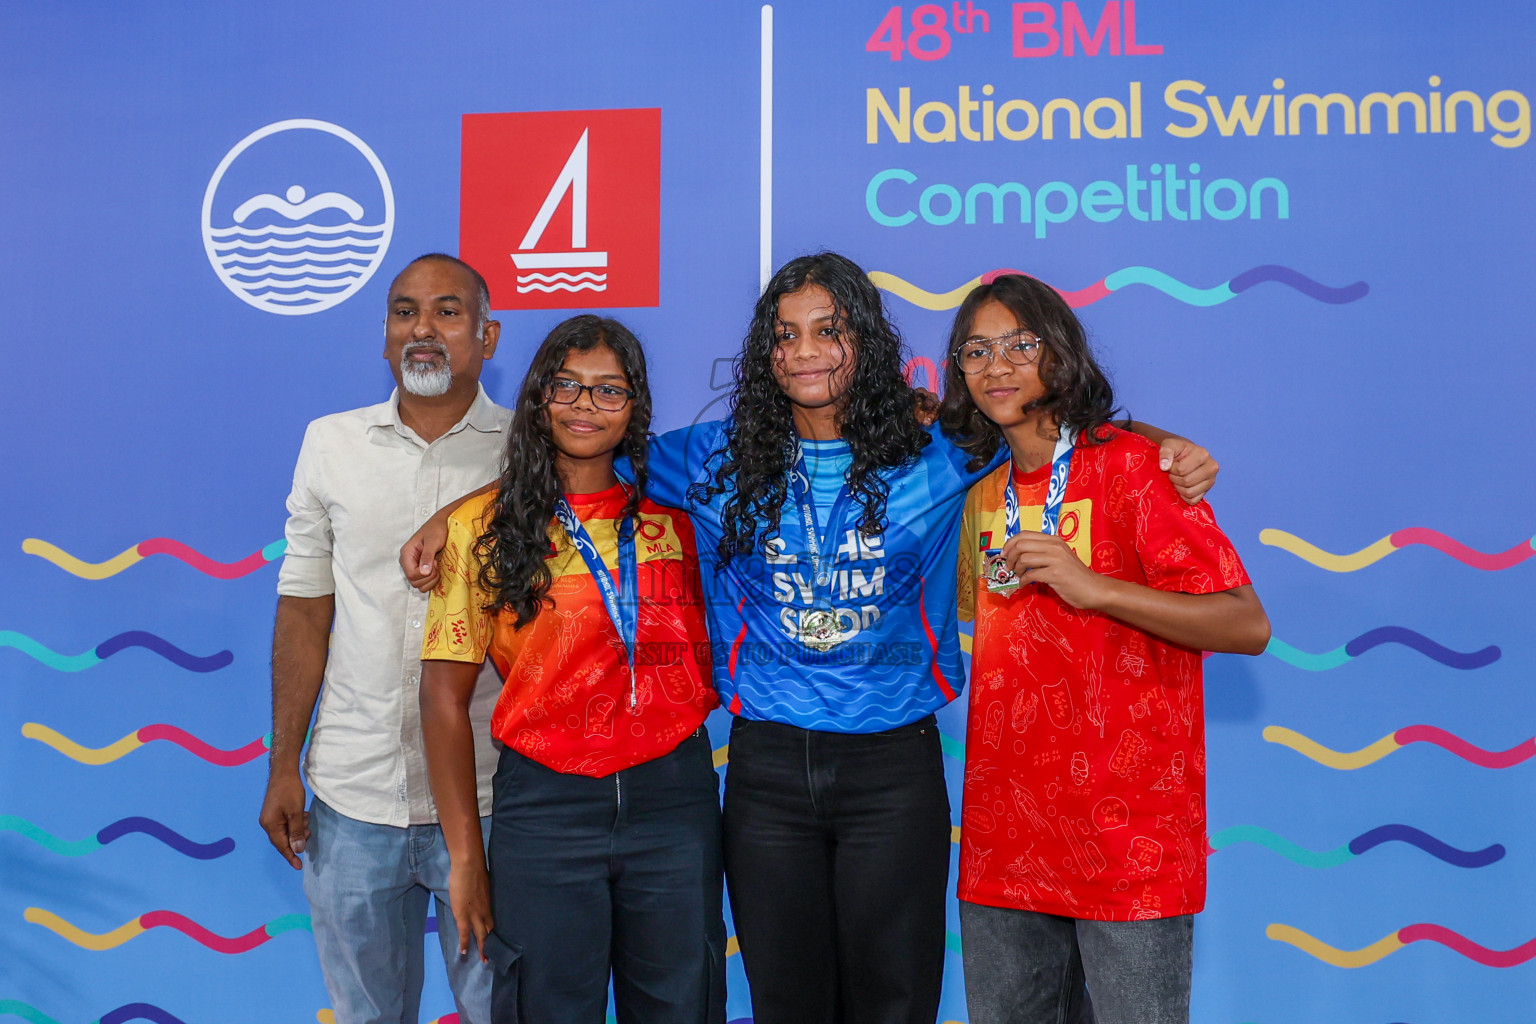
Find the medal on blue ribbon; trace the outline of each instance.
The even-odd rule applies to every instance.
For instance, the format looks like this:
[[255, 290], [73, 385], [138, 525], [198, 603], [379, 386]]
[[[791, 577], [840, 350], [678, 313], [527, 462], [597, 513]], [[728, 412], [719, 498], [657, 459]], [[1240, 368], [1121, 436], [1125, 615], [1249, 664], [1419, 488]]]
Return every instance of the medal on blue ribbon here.
[[638, 698], [635, 666], [638, 610], [638, 575], [634, 520], [626, 519], [617, 524], [617, 541], [619, 568], [622, 580], [622, 594], [589, 534], [565, 498], [561, 496], [556, 500], [555, 515], [573, 545], [579, 553], [598, 586], [607, 612], [624, 645], [630, 680], [629, 705], [632, 712], [638, 708]]
[[825, 531], [820, 530], [803, 453], [797, 440], [795, 460], [790, 475], [812, 565], [813, 603], [819, 605], [824, 590], [827, 607], [814, 607], [800, 611], [797, 637], [803, 645], [825, 653], [848, 638], [832, 603], [831, 585], [832, 579], [831, 563], [836, 542], [843, 532], [843, 525], [851, 499], [846, 483], [841, 487], [828, 515]]
[[[1052, 535], [1056, 534], [1075, 445], [1076, 434], [1062, 427], [1053, 452], [1050, 477], [1042, 517], [1041, 533]], [[985, 575], [987, 590], [1009, 596], [1020, 586], [1018, 578], [1003, 561], [1000, 550], [990, 551]], [[1005, 486], [1005, 539], [1015, 537], [1021, 530], [1018, 499], [1011, 468]]]

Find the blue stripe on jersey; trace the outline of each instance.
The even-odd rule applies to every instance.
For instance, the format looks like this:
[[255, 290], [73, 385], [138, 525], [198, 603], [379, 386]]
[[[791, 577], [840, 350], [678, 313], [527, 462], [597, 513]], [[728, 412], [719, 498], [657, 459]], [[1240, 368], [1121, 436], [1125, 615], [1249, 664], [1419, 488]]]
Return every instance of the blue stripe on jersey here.
[[[715, 680], [725, 706], [748, 718], [770, 720], [822, 731], [866, 734], [908, 724], [945, 705], [964, 685], [956, 616], [956, 542], [967, 489], [994, 467], [966, 473], [967, 456], [930, 427], [931, 441], [913, 466], [887, 473], [889, 526], [881, 537], [862, 538], [852, 526], [831, 543], [834, 606], [854, 635], [827, 653], [815, 652], [794, 639], [798, 612], [815, 605], [803, 527], [792, 507], [786, 507], [773, 551], [734, 557], [721, 572], [713, 564], [727, 492], [694, 506], [686, 497], [690, 485], [707, 477], [706, 461], [723, 440], [726, 420], [677, 430], [651, 439], [648, 496], [654, 501], [689, 511], [696, 532], [715, 654]], [[837, 454], [817, 444], [817, 462]], [[825, 500], [816, 487], [817, 506]]]

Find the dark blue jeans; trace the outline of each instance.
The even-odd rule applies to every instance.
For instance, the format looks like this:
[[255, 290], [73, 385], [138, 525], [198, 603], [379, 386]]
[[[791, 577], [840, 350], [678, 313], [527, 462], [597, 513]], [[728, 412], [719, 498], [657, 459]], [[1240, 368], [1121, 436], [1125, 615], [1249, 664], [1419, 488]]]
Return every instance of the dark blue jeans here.
[[495, 781], [489, 854], [495, 928], [486, 945], [495, 973], [491, 998], [493, 1024], [604, 1024], [610, 974], [619, 1024], [721, 1024], [724, 1020], [724, 944], [718, 783], [707, 735], [702, 729], [668, 755], [602, 779], [558, 773], [509, 749], [503, 751]]
[[838, 734], [737, 718], [732, 729], [724, 813], [726, 862], [732, 909], [757, 1024], [934, 1024], [939, 1004], [945, 946], [945, 912], [951, 826], [938, 731], [931, 716], [907, 726], [875, 734]]
[[967, 1004], [971, 1024], [1184, 1024], [1188, 1023], [1191, 985], [1193, 916], [1187, 915], [1152, 920], [1117, 922], [1095, 921], [961, 902], [960, 909]]

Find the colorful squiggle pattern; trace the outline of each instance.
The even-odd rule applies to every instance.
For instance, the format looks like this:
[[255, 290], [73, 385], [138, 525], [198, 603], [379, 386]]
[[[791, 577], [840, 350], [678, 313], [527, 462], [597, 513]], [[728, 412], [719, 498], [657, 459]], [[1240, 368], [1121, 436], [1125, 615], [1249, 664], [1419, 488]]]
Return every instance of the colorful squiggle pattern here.
[[[1263, 265], [1251, 269], [1220, 285], [1203, 289], [1190, 286], [1155, 268], [1134, 266], [1121, 269], [1085, 288], [1075, 291], [1056, 289], [1071, 308], [1082, 308], [1130, 285], [1146, 285], [1188, 305], [1206, 307], [1218, 305], [1261, 283], [1272, 282], [1286, 285], [1317, 301], [1332, 304], [1350, 303], [1364, 297], [1370, 289], [1364, 281], [1338, 288], [1322, 285], [1296, 270], [1280, 265]], [[937, 311], [956, 308], [975, 286], [990, 282], [1000, 275], [1025, 272], [1009, 269], [998, 269], [973, 279], [947, 292], [935, 293], [927, 291], [895, 275], [879, 270], [867, 274], [874, 285], [922, 308]]]
[[[129, 1021], [145, 1020], [158, 1024], [185, 1024], [179, 1018], [152, 1004], [144, 1003], [126, 1004], [108, 1012], [98, 1019], [94, 1024], [125, 1024]], [[60, 1024], [60, 1022], [27, 1003], [17, 1000], [0, 1000], [0, 1015], [11, 1015], [20, 1017], [34, 1024]]]
[[1337, 555], [1319, 548], [1307, 541], [1285, 531], [1271, 528], [1261, 530], [1259, 537], [1261, 543], [1280, 548], [1320, 568], [1337, 573], [1352, 572], [1366, 567], [1399, 550], [1412, 545], [1424, 545], [1439, 551], [1471, 567], [1487, 571], [1500, 571], [1522, 563], [1536, 554], [1536, 536], [1502, 552], [1487, 553], [1471, 548], [1444, 534], [1428, 528], [1414, 527], [1395, 531], [1362, 549], [1346, 555]]
[[1453, 847], [1418, 829], [1400, 824], [1386, 824], [1373, 829], [1332, 850], [1315, 851], [1304, 848], [1269, 830], [1257, 826], [1241, 825], [1225, 829], [1211, 835], [1209, 841], [1212, 851], [1218, 851], [1235, 843], [1247, 842], [1262, 846], [1302, 866], [1321, 869], [1335, 867], [1355, 859], [1376, 846], [1393, 841], [1410, 844], [1446, 863], [1463, 868], [1481, 868], [1502, 859], [1507, 852], [1501, 844], [1494, 844], [1480, 850], [1466, 851]]
[[228, 954], [244, 953], [286, 932], [297, 930], [311, 931], [310, 916], [301, 914], [284, 915], [243, 935], [231, 937], [220, 936], [188, 918], [172, 911], [158, 910], [143, 914], [106, 933], [89, 933], [50, 911], [29, 906], [24, 913], [25, 920], [49, 929], [77, 946], [94, 951], [113, 949], [154, 928], [167, 927], [180, 932], [213, 951]]
[[202, 673], [212, 672], [228, 666], [233, 660], [233, 654], [226, 649], [205, 657], [189, 654], [155, 634], [142, 631], [128, 631], [112, 637], [89, 650], [76, 655], [64, 655], [54, 651], [28, 636], [14, 631], [0, 629], [0, 648], [13, 647], [56, 671], [75, 672], [94, 667], [114, 655], [132, 647], [144, 648], [186, 670]]
[[122, 819], [106, 826], [90, 837], [73, 841], [59, 839], [26, 819], [10, 815], [0, 815], [0, 831], [11, 831], [27, 837], [55, 854], [71, 857], [82, 856], [96, 851], [124, 836], [134, 833], [143, 833], [190, 858], [208, 860], [224, 856], [235, 848], [233, 837], [225, 837], [210, 843], [198, 843], [188, 839], [158, 821], [145, 817], [131, 817]]
[[1414, 725], [1398, 729], [1368, 746], [1352, 752], [1335, 751], [1294, 730], [1278, 726], [1268, 726], [1262, 731], [1265, 741], [1287, 746], [1313, 761], [1338, 770], [1354, 770], [1372, 764], [1412, 743], [1423, 742], [1439, 746], [1468, 762], [1485, 768], [1502, 769], [1520, 764], [1536, 755], [1536, 738], [1528, 739], [1506, 750], [1491, 751], [1478, 747], [1455, 735], [1437, 727], [1426, 725]]
[[1300, 650], [1277, 638], [1272, 637], [1265, 651], [1295, 667], [1311, 671], [1323, 671], [1339, 667], [1375, 647], [1387, 644], [1396, 644], [1408, 647], [1418, 653], [1450, 668], [1465, 670], [1484, 667], [1501, 658], [1501, 649], [1494, 644], [1475, 651], [1463, 653], [1448, 648], [1413, 630], [1397, 626], [1384, 626], [1369, 631], [1332, 650], [1316, 654]]
[[28, 722], [22, 726], [22, 736], [44, 743], [77, 762], [97, 766], [113, 762], [150, 742], [167, 741], [179, 746], [207, 762], [224, 768], [245, 764], [266, 754], [270, 748], [270, 734], [232, 750], [220, 749], [177, 727], [165, 724], [152, 724], [139, 728], [106, 747], [88, 748], [44, 725]]
[[183, 543], [169, 538], [151, 538], [140, 542], [108, 560], [97, 563], [88, 563], [50, 543], [36, 538], [27, 538], [22, 543], [22, 551], [42, 558], [75, 576], [90, 580], [101, 580], [115, 575], [152, 555], [167, 555], [178, 559], [202, 573], [221, 580], [231, 580], [250, 574], [282, 556], [286, 549], [286, 540], [277, 540], [237, 562], [226, 563], [215, 561]]
[[1316, 958], [1337, 967], [1358, 968], [1374, 963], [1414, 942], [1423, 941], [1436, 942], [1483, 966], [1506, 968], [1522, 964], [1536, 957], [1536, 937], [1509, 950], [1495, 950], [1479, 945], [1454, 931], [1439, 925], [1424, 923], [1406, 926], [1361, 949], [1342, 950], [1329, 945], [1297, 928], [1279, 923], [1267, 926], [1266, 934], [1270, 939], [1288, 943]]

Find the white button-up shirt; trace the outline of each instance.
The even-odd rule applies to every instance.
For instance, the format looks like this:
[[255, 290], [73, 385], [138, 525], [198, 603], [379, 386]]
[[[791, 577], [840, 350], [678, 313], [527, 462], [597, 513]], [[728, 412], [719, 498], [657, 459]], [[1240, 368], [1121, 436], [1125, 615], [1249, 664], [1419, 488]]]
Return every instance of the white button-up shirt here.
[[[409, 587], [398, 564], [398, 549], [438, 508], [495, 478], [512, 413], [492, 402], [482, 388], [462, 421], [429, 445], [399, 419], [397, 390], [385, 403], [316, 419], [306, 430], [287, 504], [286, 551], [278, 582], [279, 595], [309, 598], [335, 594], [334, 631], [305, 764], [307, 781], [317, 797], [342, 814], [361, 821], [398, 826], [436, 822], [437, 814], [430, 792], [424, 756], [419, 705], [420, 657], [428, 596]], [[491, 813], [491, 780], [498, 757], [488, 724], [503, 682], [487, 658], [470, 709], [475, 736], [480, 814]]]

